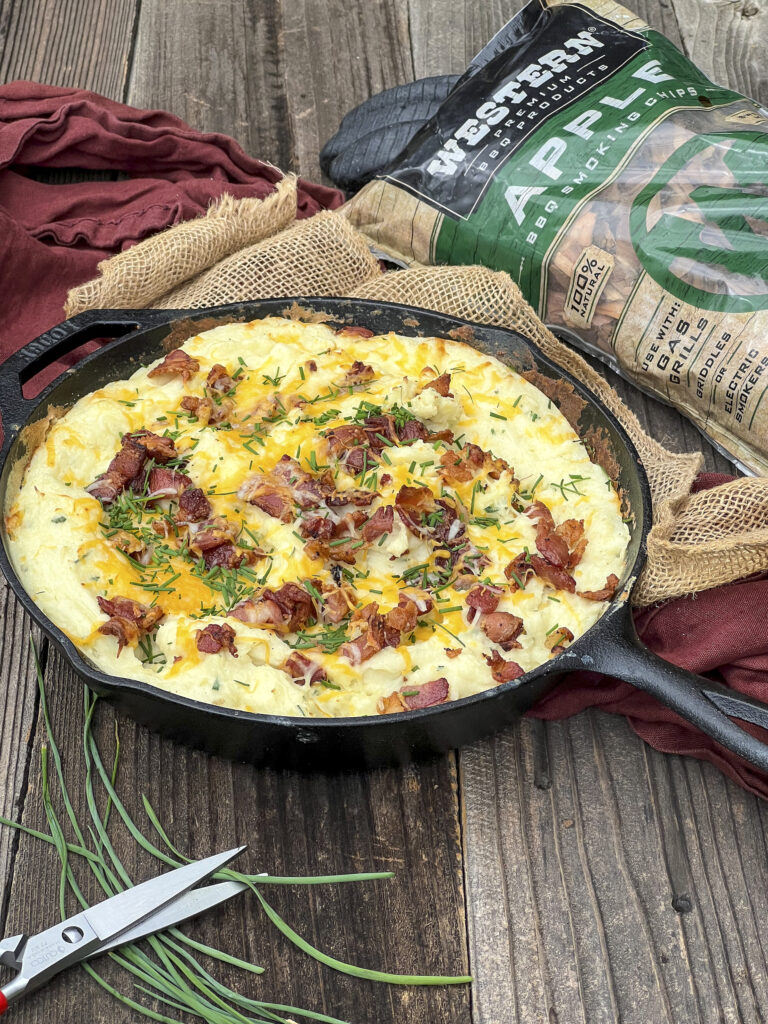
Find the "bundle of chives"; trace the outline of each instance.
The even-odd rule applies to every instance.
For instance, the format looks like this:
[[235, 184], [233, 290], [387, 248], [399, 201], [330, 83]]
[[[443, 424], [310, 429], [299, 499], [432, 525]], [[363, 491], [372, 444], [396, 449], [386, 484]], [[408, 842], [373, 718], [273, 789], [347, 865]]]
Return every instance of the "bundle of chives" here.
[[[145, 812], [164, 849], [146, 837], [130, 816], [115, 789], [121, 748], [116, 728], [116, 747], [111, 773], [105, 766], [91, 727], [99, 698], [84, 687], [83, 751], [85, 766], [85, 795], [90, 817], [88, 844], [75, 812], [64, 777], [63, 765], [51, 723], [41, 669], [35, 652], [38, 684], [47, 739], [41, 750], [42, 798], [50, 832], [46, 834], [0, 816], [1, 823], [54, 845], [60, 858], [59, 914], [65, 920], [67, 891], [71, 891], [83, 909], [89, 906], [74, 876], [69, 857], [83, 858], [108, 898], [133, 884], [114, 848], [107, 828], [113, 808], [137, 844], [158, 860], [174, 868], [189, 860], [172, 843], [146, 796], [142, 796]], [[190, 950], [254, 974], [262, 974], [264, 969], [190, 938], [174, 927], [146, 938], [154, 958], [137, 945], [124, 946], [108, 955], [135, 978], [134, 988], [171, 1009], [181, 1011], [210, 1024], [292, 1024], [283, 1013], [329, 1024], [346, 1024], [334, 1016], [292, 1006], [248, 998], [219, 982], [201, 965]], [[270, 922], [301, 950], [327, 966], [354, 977], [400, 985], [445, 985], [471, 982], [470, 976], [428, 976], [391, 974], [348, 964], [321, 952], [296, 933], [265, 899], [259, 888], [266, 885], [331, 884], [392, 878], [392, 871], [319, 876], [293, 876], [249, 875], [226, 868], [213, 878], [241, 880], [251, 888]], [[107, 992], [147, 1018], [166, 1024], [184, 1024], [120, 992], [97, 972], [90, 963], [81, 966]], [[52, 800], [50, 758], [63, 806], [76, 841], [69, 842]], [[97, 811], [97, 786], [101, 786], [107, 798], [104, 813]]]

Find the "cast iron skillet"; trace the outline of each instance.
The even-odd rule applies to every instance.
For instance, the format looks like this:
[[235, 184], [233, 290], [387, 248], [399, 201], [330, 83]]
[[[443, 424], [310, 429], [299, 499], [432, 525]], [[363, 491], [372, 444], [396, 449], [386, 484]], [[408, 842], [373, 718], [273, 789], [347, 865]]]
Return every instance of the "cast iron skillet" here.
[[[0, 367], [0, 401], [5, 436], [0, 454], [0, 507], [6, 509], [11, 468], [26, 455], [25, 430], [47, 414], [49, 406], [66, 406], [111, 380], [124, 378], [162, 354], [175, 343], [168, 338], [175, 321], [221, 321], [282, 315], [293, 302], [332, 318], [332, 325], [354, 324], [408, 335], [447, 336], [453, 331], [481, 351], [499, 355], [517, 371], [539, 374], [541, 380], [568, 381], [568, 418], [618, 484], [631, 524], [627, 565], [615, 597], [604, 615], [565, 652], [520, 679], [458, 701], [415, 712], [347, 719], [304, 719], [248, 713], [197, 702], [138, 681], [106, 675], [87, 661], [69, 640], [33, 603], [10, 566], [4, 529], [0, 565], [18, 599], [44, 632], [58, 644], [75, 671], [89, 686], [148, 727], [214, 753], [259, 764], [306, 769], [359, 768], [398, 763], [460, 746], [507, 725], [533, 704], [568, 670], [587, 669], [617, 676], [649, 692], [731, 750], [768, 772], [768, 746], [733, 722], [728, 715], [768, 728], [768, 707], [658, 658], [638, 640], [631, 617], [628, 597], [645, 559], [645, 538], [650, 527], [651, 505], [647, 480], [636, 451], [616, 420], [585, 387], [559, 369], [520, 335], [397, 304], [333, 298], [303, 298], [247, 302], [203, 310], [102, 310], [82, 313], [31, 342]], [[117, 338], [87, 357], [30, 400], [22, 397], [22, 386], [48, 364], [90, 339]], [[176, 331], [176, 342], [196, 332], [193, 322], [186, 334]]]

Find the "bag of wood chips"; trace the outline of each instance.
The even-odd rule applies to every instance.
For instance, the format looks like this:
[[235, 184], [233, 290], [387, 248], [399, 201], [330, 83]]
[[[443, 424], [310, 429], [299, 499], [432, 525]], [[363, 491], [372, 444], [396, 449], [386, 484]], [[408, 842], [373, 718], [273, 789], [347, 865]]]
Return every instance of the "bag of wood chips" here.
[[768, 276], [768, 112], [751, 100], [713, 84], [666, 39], [612, 0], [532, 0], [477, 56], [441, 106], [382, 177], [366, 185], [343, 211], [384, 253], [405, 264], [481, 264], [510, 273], [540, 317], [584, 349], [601, 357], [637, 386], [683, 411], [724, 453], [747, 471], [768, 474]]

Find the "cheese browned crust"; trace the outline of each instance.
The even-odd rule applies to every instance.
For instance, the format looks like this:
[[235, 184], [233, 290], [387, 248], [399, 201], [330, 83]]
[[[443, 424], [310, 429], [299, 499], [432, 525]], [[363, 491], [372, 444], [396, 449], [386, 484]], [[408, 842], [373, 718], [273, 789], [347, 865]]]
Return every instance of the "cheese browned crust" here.
[[261, 713], [314, 716], [356, 716], [414, 709], [464, 697], [511, 680], [556, 655], [600, 617], [622, 573], [629, 536], [614, 486], [557, 409], [533, 386], [500, 362], [456, 341], [411, 338], [272, 318], [210, 329], [155, 364], [86, 396], [53, 425], [33, 457], [6, 516], [14, 567], [34, 601], [94, 664], [111, 674], [133, 677], [194, 699]]

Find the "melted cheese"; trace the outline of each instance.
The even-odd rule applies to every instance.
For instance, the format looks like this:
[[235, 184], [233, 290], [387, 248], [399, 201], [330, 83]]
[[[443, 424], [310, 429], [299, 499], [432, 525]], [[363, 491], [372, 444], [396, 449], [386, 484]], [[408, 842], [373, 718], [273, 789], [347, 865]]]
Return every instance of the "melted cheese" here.
[[[471, 441], [512, 465], [521, 491], [547, 503], [557, 524], [567, 519], [583, 519], [588, 543], [583, 560], [573, 571], [578, 590], [600, 590], [611, 572], [621, 577], [629, 537], [615, 489], [558, 410], [537, 389], [500, 362], [458, 342], [387, 335], [370, 338], [337, 336], [329, 326], [273, 319], [221, 326], [186, 341], [183, 348], [201, 367], [186, 384], [178, 377], [148, 377], [150, 365], [85, 397], [55, 423], [32, 459], [6, 517], [15, 571], [39, 607], [105, 672], [133, 677], [198, 700], [257, 712], [324, 717], [375, 714], [378, 701], [407, 683], [415, 686], [445, 675], [454, 700], [495, 686], [485, 655], [498, 649], [467, 615], [466, 594], [448, 587], [433, 610], [400, 647], [383, 649], [358, 667], [339, 654], [313, 650], [306, 653], [326, 670], [332, 686], [298, 685], [281, 667], [292, 652], [292, 639], [227, 617], [222, 597], [182, 553], [168, 559], [161, 571], [136, 567], [107, 537], [108, 514], [84, 488], [108, 467], [125, 433], [143, 429], [170, 434], [187, 461], [183, 471], [207, 493], [216, 514], [243, 525], [242, 539], [269, 553], [239, 579], [239, 598], [290, 581], [331, 578], [328, 566], [308, 556], [296, 522], [285, 524], [239, 498], [236, 491], [251, 474], [268, 473], [284, 453], [298, 459], [303, 468], [325, 464], [327, 449], [319, 431], [352, 419], [364, 401], [388, 411], [396, 402], [435, 431], [450, 429], [464, 443]], [[534, 577], [523, 590], [510, 590], [503, 569], [520, 550], [535, 551], [535, 523], [512, 507], [509, 472], [477, 489], [472, 481], [451, 485], [467, 513], [469, 538], [490, 560], [482, 577], [504, 588], [498, 608], [524, 618], [520, 649], [504, 655], [528, 670], [548, 659], [547, 634], [564, 625], [577, 637], [595, 622], [607, 605], [553, 589]], [[365, 566], [350, 567], [360, 606], [376, 600], [384, 612], [396, 604], [408, 568], [434, 559], [431, 547], [404, 528], [396, 514], [394, 530], [367, 550]], [[426, 485], [441, 494], [440, 454], [446, 449], [418, 440], [408, 446], [384, 448], [376, 480], [377, 498], [367, 511], [393, 502], [401, 485]], [[116, 640], [97, 631], [106, 618], [96, 601], [99, 596], [126, 596], [147, 604], [154, 598], [166, 613], [149, 648], [125, 648], [118, 659]], [[207, 372], [220, 362], [237, 381], [230, 426], [204, 426], [179, 410], [183, 395], [202, 396]], [[238, 653], [200, 654], [195, 633], [210, 621], [234, 627]], [[355, 358], [373, 366], [376, 378], [360, 390], [339, 392], [336, 385]], [[257, 437], [251, 430], [277, 392], [286, 414]], [[442, 372], [451, 373], [451, 398], [422, 385]], [[360, 486], [360, 481], [338, 472], [336, 488]]]

